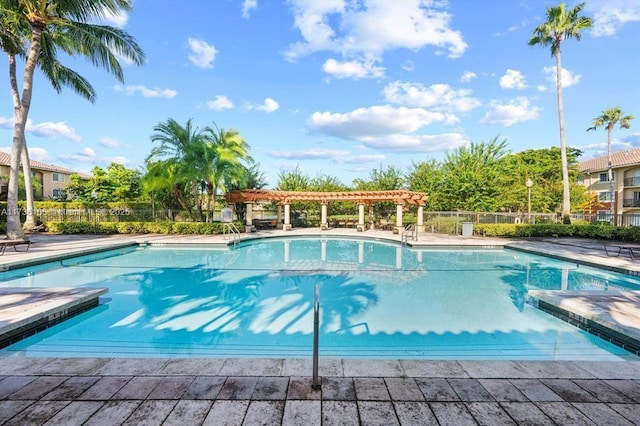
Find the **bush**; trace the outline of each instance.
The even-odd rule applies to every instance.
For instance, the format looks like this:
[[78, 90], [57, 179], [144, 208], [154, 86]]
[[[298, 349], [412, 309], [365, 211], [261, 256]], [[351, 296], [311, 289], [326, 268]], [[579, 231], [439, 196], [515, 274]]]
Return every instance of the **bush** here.
[[[88, 222], [52, 222], [45, 223], [47, 230], [54, 233], [73, 234], [147, 234], [151, 233], [156, 234], [195, 234], [202, 235], [221, 234], [224, 230], [223, 224], [219, 222], [208, 223], [194, 222], [100, 222], [96, 223]], [[239, 221], [233, 223], [240, 229], [244, 229], [243, 224]]]
[[559, 224], [536, 224], [532, 225], [514, 224], [474, 224], [474, 234], [482, 236], [493, 237], [574, 237], [607, 240], [618, 240], [636, 242], [640, 242], [640, 227], [617, 227], [609, 225], [593, 225], [573, 224], [569, 225]]

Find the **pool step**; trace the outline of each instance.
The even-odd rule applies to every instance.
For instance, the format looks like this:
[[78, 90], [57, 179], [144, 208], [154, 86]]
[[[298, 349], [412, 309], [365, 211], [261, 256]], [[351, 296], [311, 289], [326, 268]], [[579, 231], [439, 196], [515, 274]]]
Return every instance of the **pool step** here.
[[7, 287], [0, 289], [0, 348], [5, 347], [46, 328], [59, 323], [66, 319], [92, 308], [98, 306], [98, 297], [107, 293], [108, 288], [64, 288], [60, 287], [46, 288], [27, 288]]

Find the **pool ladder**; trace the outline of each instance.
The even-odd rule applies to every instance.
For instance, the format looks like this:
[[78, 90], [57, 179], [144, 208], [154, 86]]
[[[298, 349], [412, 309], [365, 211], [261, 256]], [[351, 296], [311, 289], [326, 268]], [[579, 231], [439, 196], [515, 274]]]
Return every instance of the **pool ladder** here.
[[418, 233], [416, 228], [414, 224], [408, 224], [404, 229], [404, 230], [401, 237], [401, 243], [407, 245], [410, 236], [412, 241], [417, 241], [418, 237]]
[[236, 226], [232, 223], [225, 223], [223, 229], [224, 240], [225, 239], [232, 239], [235, 247], [235, 244], [239, 241], [240, 237], [240, 232]]

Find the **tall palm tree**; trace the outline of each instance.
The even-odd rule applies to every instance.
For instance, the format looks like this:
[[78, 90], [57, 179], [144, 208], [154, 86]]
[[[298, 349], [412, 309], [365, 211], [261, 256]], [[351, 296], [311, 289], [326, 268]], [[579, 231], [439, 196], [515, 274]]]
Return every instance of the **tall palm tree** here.
[[563, 40], [574, 38], [579, 41], [581, 37], [581, 31], [591, 27], [592, 21], [590, 17], [579, 16], [586, 3], [581, 3], [571, 10], [567, 10], [564, 2], [558, 6], [546, 8], [547, 21], [533, 29], [534, 34], [527, 43], [531, 46], [551, 47], [551, 54], [555, 57], [556, 65], [556, 78], [558, 113], [560, 134], [561, 155], [563, 188], [563, 202], [562, 209], [563, 223], [570, 223], [570, 197], [569, 174], [566, 145], [561, 76], [562, 72], [561, 55], [561, 44]]
[[635, 117], [631, 115], [626, 115], [619, 107], [615, 107], [602, 111], [601, 115], [593, 119], [592, 124], [594, 125], [586, 130], [588, 131], [595, 130], [599, 127], [605, 127], [607, 130], [607, 148], [608, 170], [608, 177], [610, 184], [611, 208], [614, 220], [614, 224], [617, 224], [617, 210], [614, 181], [612, 167], [612, 151], [611, 147], [612, 143], [612, 134], [614, 126], [619, 123], [620, 128], [629, 129], [631, 120]]
[[18, 208], [18, 175], [22, 152], [26, 151], [25, 140], [25, 129], [31, 103], [35, 69], [40, 65], [57, 90], [63, 85], [70, 85], [80, 93], [87, 88], [82, 88], [84, 80], [70, 70], [61, 66], [56, 59], [58, 49], [69, 55], [80, 55], [86, 57], [95, 65], [105, 69], [114, 75], [119, 81], [123, 81], [123, 72], [117, 56], [119, 55], [139, 65], [144, 61], [144, 54], [133, 38], [122, 30], [110, 26], [87, 23], [101, 20], [109, 14], [115, 14], [131, 10], [130, 0], [0, 0], [0, 9], [12, 17], [12, 21], [22, 37], [21, 46], [26, 57], [23, 76], [22, 93], [18, 89], [15, 56], [16, 52], [9, 54], [10, 78], [15, 114], [7, 203], [7, 237], [18, 238], [23, 236]]
[[203, 152], [204, 167], [202, 176], [205, 181], [207, 196], [207, 202], [206, 206], [207, 218], [209, 218], [209, 213], [215, 211], [215, 201], [218, 189], [225, 191], [224, 183], [230, 183], [241, 180], [244, 176], [245, 169], [242, 162], [251, 161], [249, 154], [249, 145], [240, 135], [238, 131], [233, 129], [227, 130], [220, 128], [214, 123], [213, 127], [209, 126], [204, 129], [203, 134], [205, 141]]

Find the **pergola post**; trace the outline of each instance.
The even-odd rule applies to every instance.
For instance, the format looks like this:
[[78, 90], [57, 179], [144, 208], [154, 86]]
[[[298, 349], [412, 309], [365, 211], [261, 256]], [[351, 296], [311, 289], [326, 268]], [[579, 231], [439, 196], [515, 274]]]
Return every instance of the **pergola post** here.
[[358, 218], [357, 231], [361, 232], [365, 230], [365, 225], [364, 220], [365, 216], [364, 211], [365, 204], [363, 203], [359, 203], [358, 206]]
[[423, 213], [424, 208], [421, 204], [420, 206], [419, 204], [417, 212], [417, 216], [416, 231], [420, 233], [424, 233], [424, 211]]
[[398, 234], [402, 234], [403, 228], [403, 204], [397, 202], [396, 207], [396, 224], [394, 229], [394, 233]]
[[328, 203], [324, 202], [321, 205], [321, 228], [322, 230], [326, 230], [329, 228], [327, 218], [327, 204]]
[[292, 229], [292, 228], [290, 220], [290, 205], [291, 204], [288, 203], [284, 204], [284, 219], [283, 230], [287, 231]]
[[253, 203], [249, 202], [246, 202], [245, 205], [246, 209], [245, 228], [245, 232], [249, 233], [254, 231], [253, 230]]

